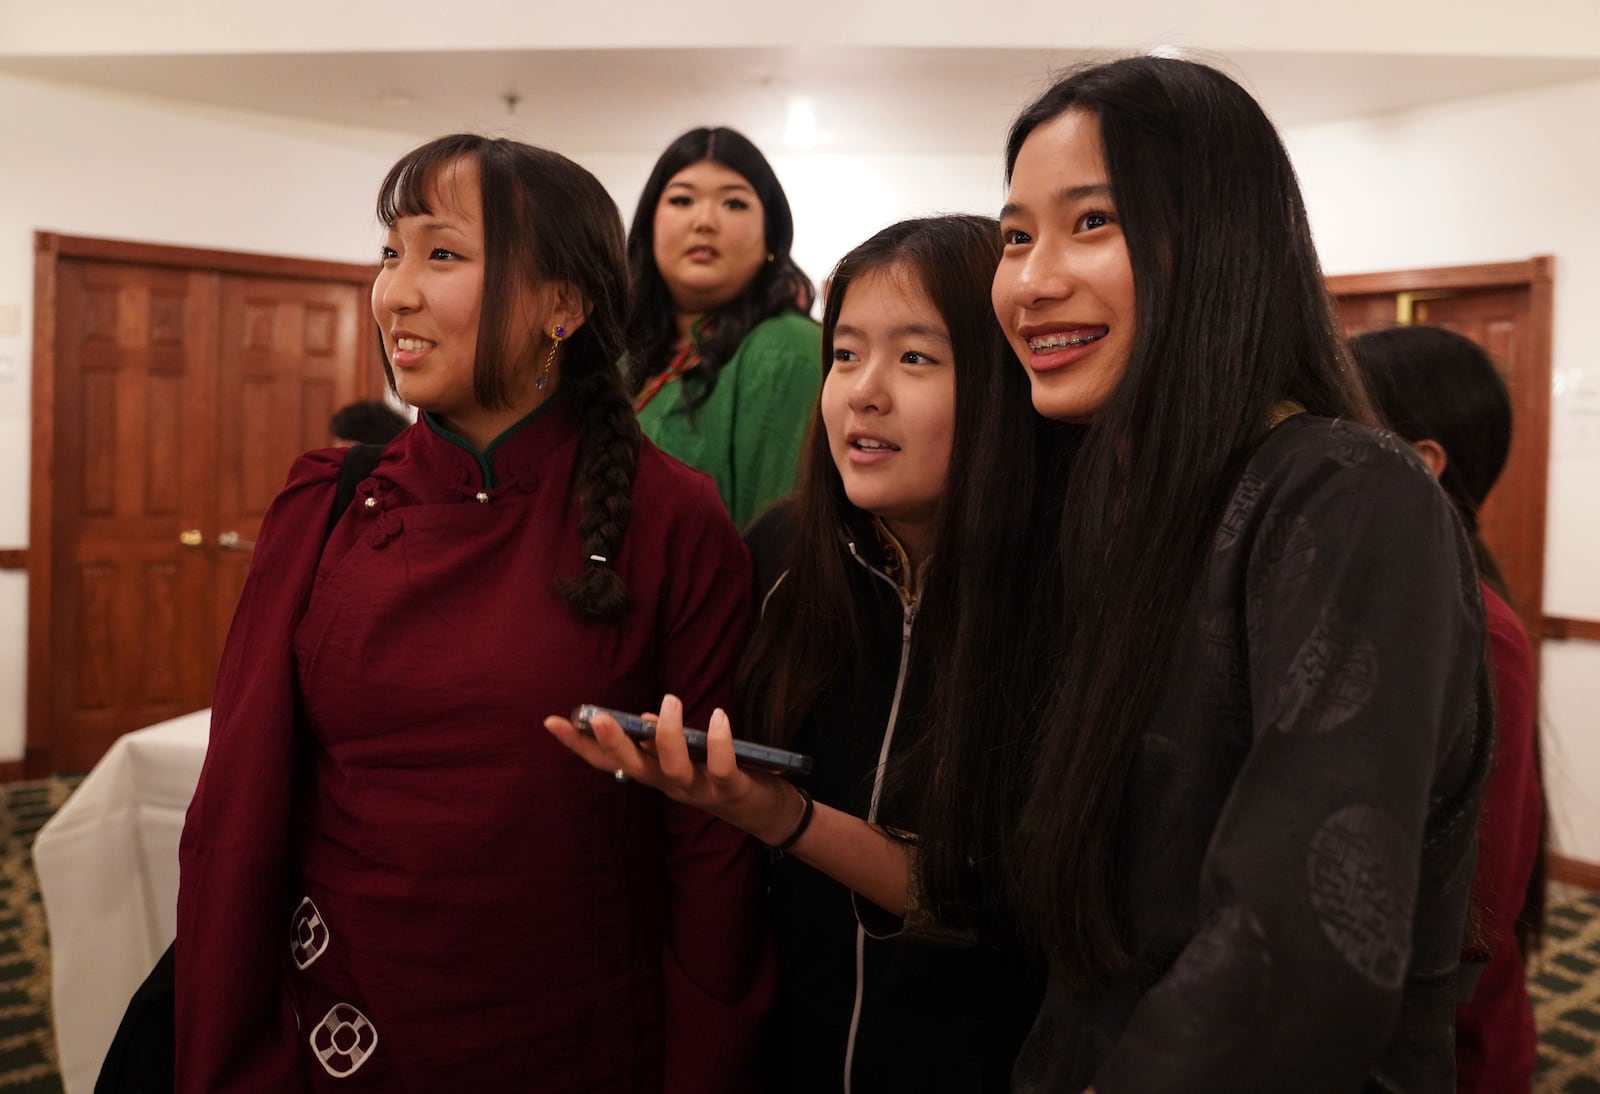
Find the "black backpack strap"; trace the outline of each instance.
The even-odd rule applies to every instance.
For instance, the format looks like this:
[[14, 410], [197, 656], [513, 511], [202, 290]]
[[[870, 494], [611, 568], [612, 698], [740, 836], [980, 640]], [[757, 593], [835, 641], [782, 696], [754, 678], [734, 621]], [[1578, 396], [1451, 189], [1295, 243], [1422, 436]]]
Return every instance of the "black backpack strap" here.
[[386, 446], [377, 444], [359, 443], [350, 446], [341, 465], [337, 481], [336, 493], [324, 535], [324, 544], [354, 500], [359, 483], [370, 475], [377, 465]]

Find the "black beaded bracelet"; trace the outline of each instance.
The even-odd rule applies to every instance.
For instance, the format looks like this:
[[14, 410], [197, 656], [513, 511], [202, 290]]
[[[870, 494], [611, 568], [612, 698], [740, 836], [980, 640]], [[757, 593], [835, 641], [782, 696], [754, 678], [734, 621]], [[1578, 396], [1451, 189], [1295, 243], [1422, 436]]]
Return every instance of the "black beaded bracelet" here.
[[772, 845], [771, 850], [777, 854], [782, 854], [791, 848], [807, 830], [812, 820], [814, 812], [814, 801], [809, 792], [803, 787], [796, 785], [795, 788], [803, 801], [803, 809], [802, 814], [795, 828], [788, 837], [778, 844]]

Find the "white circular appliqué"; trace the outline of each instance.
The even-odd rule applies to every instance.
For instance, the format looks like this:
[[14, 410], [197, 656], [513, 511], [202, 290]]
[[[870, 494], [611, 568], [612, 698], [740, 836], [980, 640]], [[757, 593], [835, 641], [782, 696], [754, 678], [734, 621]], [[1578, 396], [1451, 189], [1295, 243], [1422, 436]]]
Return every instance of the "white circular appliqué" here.
[[334, 1005], [312, 1031], [309, 1041], [313, 1054], [324, 1069], [334, 1078], [345, 1078], [357, 1071], [375, 1052], [378, 1039], [375, 1027], [359, 1010], [348, 1004], [340, 1003]]
[[331, 940], [331, 934], [319, 911], [309, 897], [305, 897], [297, 907], [291, 921], [290, 941], [291, 955], [298, 969], [303, 970], [309, 967], [327, 948]]

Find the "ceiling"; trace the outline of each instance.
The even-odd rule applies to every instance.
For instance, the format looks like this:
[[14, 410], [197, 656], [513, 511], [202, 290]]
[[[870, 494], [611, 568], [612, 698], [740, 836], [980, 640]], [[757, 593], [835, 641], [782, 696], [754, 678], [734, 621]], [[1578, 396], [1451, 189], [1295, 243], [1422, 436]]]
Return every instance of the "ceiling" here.
[[[492, 51], [53, 56], [0, 56], [0, 72], [210, 107], [424, 137], [462, 129], [501, 132], [572, 152], [654, 155], [670, 137], [695, 124], [726, 124], [742, 129], [771, 153], [806, 151], [849, 154], [993, 154], [1011, 117], [1024, 101], [1047, 84], [1050, 71], [1102, 53], [1008, 49], [816, 47], [808, 48], [594, 49]], [[1251, 88], [1282, 127], [1379, 114], [1567, 81], [1600, 78], [1600, 58], [1344, 54], [1243, 51], [1226, 56], [1189, 53], [1225, 67]], [[805, 100], [814, 112], [817, 130], [808, 146], [784, 138], [795, 100]]]

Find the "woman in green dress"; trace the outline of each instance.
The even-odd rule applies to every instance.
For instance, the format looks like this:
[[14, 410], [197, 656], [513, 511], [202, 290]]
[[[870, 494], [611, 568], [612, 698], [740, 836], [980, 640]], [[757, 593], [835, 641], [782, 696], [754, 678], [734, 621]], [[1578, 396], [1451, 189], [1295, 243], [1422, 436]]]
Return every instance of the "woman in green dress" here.
[[790, 256], [794, 222], [782, 186], [761, 152], [742, 135], [728, 128], [698, 128], [678, 137], [658, 159], [641, 196], [627, 241], [634, 302], [629, 321], [627, 379], [643, 431], [663, 450], [712, 476], [735, 523], [744, 526], [793, 487], [797, 460], [821, 383], [820, 328], [807, 315], [814, 298], [812, 285]]

